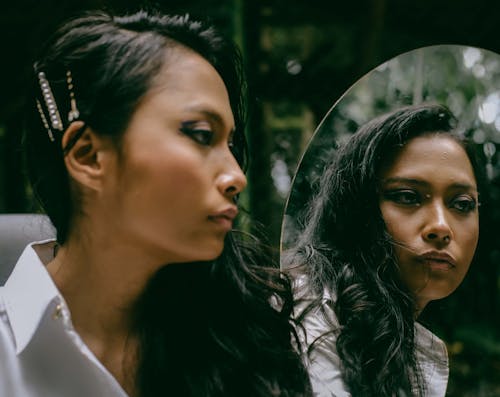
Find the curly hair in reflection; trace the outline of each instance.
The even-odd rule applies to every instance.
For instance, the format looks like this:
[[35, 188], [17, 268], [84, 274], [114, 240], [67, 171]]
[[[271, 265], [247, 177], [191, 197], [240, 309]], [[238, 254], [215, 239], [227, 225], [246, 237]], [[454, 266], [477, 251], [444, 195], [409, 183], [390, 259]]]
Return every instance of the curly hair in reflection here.
[[[448, 134], [464, 147], [473, 166], [478, 182], [482, 179], [473, 149], [455, 130], [455, 118], [447, 108], [437, 105], [428, 104], [402, 108], [377, 118], [362, 126], [345, 145], [340, 147], [337, 154], [326, 167], [318, 185], [318, 191], [309, 204], [305, 219], [305, 226], [296, 247], [286, 254], [287, 266], [296, 266], [307, 275], [308, 287], [317, 298], [302, 314], [302, 318], [311, 310], [319, 307], [336, 338], [336, 347], [342, 363], [343, 379], [353, 396], [425, 395], [425, 385], [416, 360], [414, 327], [416, 304], [410, 292], [402, 283], [398, 275], [398, 265], [394, 250], [394, 243], [386, 229], [379, 206], [378, 177], [382, 168], [411, 139], [426, 134]], [[311, 352], [321, 342], [323, 335], [310, 345]], [[333, 299], [324, 302], [324, 292]], [[331, 318], [330, 309], [334, 311], [335, 319]]]

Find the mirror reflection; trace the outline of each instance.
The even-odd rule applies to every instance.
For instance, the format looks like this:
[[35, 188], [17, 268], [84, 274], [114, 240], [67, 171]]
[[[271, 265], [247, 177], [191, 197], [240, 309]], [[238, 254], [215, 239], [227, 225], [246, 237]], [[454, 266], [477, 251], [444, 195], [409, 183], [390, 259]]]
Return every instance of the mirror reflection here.
[[[432, 46], [403, 54], [383, 64], [357, 82], [333, 107], [318, 128], [299, 166], [288, 202], [282, 232], [282, 265], [299, 273], [297, 284], [302, 308], [299, 312], [306, 331], [303, 341], [310, 350], [311, 376], [318, 395], [390, 395], [394, 394], [436, 396], [459, 396], [497, 393], [499, 388], [495, 367], [500, 362], [498, 281], [500, 209], [498, 148], [500, 144], [500, 56], [482, 49], [459, 46]], [[452, 370], [448, 376], [448, 356]]]

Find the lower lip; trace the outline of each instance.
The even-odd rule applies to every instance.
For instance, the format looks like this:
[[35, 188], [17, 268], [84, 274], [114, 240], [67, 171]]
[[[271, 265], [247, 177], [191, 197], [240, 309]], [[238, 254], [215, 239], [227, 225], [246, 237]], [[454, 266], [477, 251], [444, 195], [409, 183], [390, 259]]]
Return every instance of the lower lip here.
[[212, 216], [208, 218], [226, 232], [231, 230], [233, 225], [233, 221], [228, 218], [223, 216], [218, 216], [212, 217]]
[[453, 266], [448, 262], [436, 260], [429, 259], [425, 259], [421, 262], [426, 266], [433, 270], [443, 271], [447, 271], [451, 270], [454, 266]]

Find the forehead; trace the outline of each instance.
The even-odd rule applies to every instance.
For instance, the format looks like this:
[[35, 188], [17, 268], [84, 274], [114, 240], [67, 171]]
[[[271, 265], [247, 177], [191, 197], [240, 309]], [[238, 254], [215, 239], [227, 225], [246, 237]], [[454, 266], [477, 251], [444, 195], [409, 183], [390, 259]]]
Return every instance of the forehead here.
[[228, 92], [222, 78], [216, 70], [207, 60], [197, 53], [180, 45], [167, 49], [165, 57], [165, 61], [158, 74], [154, 78], [150, 89], [141, 104], [153, 101], [160, 105], [168, 106], [172, 112], [187, 109], [202, 109], [219, 115], [227, 125], [234, 125], [234, 120], [230, 105]]
[[399, 177], [423, 179], [440, 182], [466, 183], [472, 185], [476, 184], [472, 165], [464, 148], [456, 140], [449, 136], [442, 134], [430, 134], [417, 137], [410, 140], [396, 155], [393, 161], [381, 172], [384, 179], [390, 177]]

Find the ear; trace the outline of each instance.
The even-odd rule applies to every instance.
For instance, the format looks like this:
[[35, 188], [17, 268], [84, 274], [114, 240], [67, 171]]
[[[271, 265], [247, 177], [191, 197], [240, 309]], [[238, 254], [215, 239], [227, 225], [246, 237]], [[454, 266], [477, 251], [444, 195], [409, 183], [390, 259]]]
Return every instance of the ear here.
[[[81, 185], [95, 191], [100, 191], [107, 164], [106, 159], [110, 149], [109, 140], [95, 133], [91, 128], [87, 126], [81, 121], [76, 121], [71, 123], [63, 135], [61, 143], [63, 149], [67, 147], [68, 143], [72, 141], [77, 133], [81, 135], [65, 155], [64, 159], [66, 167], [70, 176]], [[83, 134], [79, 131], [84, 128]]]

